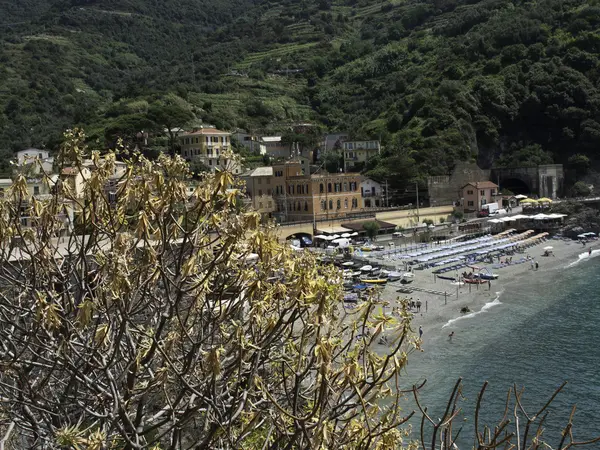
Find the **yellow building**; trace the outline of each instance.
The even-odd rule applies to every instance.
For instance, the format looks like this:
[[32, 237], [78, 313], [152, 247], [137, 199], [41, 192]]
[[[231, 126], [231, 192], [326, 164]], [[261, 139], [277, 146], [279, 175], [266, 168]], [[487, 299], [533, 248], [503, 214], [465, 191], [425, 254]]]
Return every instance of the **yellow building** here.
[[344, 162], [344, 171], [348, 171], [353, 169], [360, 170], [369, 159], [379, 154], [381, 149], [379, 140], [371, 140], [369, 141], [347, 141], [343, 142], [342, 147]]
[[273, 197], [273, 167], [260, 167], [245, 173], [240, 176], [246, 182], [246, 193], [250, 204], [254, 210], [260, 213], [263, 219], [267, 219], [271, 217], [272, 213], [276, 210], [275, 201]]
[[239, 161], [232, 157], [231, 146], [231, 133], [219, 130], [215, 128], [201, 128], [191, 132], [180, 135], [178, 139], [181, 149], [181, 156], [188, 161], [199, 160], [213, 172], [216, 170], [228, 170], [235, 175], [240, 175], [242, 170]]

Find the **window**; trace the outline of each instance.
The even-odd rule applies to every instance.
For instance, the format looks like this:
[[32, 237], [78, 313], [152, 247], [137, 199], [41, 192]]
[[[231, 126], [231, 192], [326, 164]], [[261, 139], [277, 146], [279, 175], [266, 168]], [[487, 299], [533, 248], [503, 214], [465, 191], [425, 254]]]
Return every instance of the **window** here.
[[331, 200], [329, 200], [329, 209], [333, 209], [333, 201]]
[[262, 179], [260, 178], [258, 178], [258, 183], [259, 185], [262, 184]]
[[485, 205], [487, 202], [488, 201], [484, 198], [482, 199], [481, 200], [481, 205]]
[[332, 184], [330, 183], [328, 183], [328, 192], [331, 193], [332, 191]]
[[483, 196], [485, 195], [485, 191], [484, 190], [480, 190], [480, 195]]
[[266, 178], [266, 183], [270, 185], [271, 183], [270, 182], [270, 178]]
[[261, 202], [259, 202], [259, 209], [262, 209], [263, 207], [263, 203]]
[[209, 166], [212, 166], [212, 159], [209, 159]]
[[358, 202], [356, 198], [353, 198], [352, 201], [352, 208], [357, 208], [358, 206]]
[[34, 195], [39, 195], [40, 191], [39, 186], [34, 186]]
[[474, 202], [472, 201], [468, 201], [468, 205], [469, 207], [473, 207], [474, 206]]
[[337, 200], [337, 209], [341, 209], [341, 201], [339, 200]]
[[327, 201], [323, 200], [321, 202], [321, 210], [326, 210], [327, 208], [326, 202]]
[[319, 187], [319, 191], [320, 193], [324, 193], [324, 187], [323, 183], [320, 183]]
[[347, 209], [348, 207], [348, 199], [345, 199], [344, 202], [344, 208]]
[[346, 192], [348, 191], [348, 183], [346, 182], [344, 182], [343, 187], [343, 191]]
[[262, 190], [259, 189], [258, 191], [258, 195], [261, 196], [263, 195]]
[[272, 195], [272, 190], [270, 189], [267, 190], [267, 195]]
[[197, 136], [196, 138], [196, 142], [198, 145], [199, 141], [199, 139]]
[[270, 201], [268, 201], [268, 208], [272, 208], [272, 202]]
[[297, 205], [297, 211], [301, 211], [301, 204], [298, 200]]
[[304, 206], [304, 211], [308, 211], [308, 205], [307, 201], [305, 201]]
[[473, 190], [467, 190], [467, 195], [473, 195]]

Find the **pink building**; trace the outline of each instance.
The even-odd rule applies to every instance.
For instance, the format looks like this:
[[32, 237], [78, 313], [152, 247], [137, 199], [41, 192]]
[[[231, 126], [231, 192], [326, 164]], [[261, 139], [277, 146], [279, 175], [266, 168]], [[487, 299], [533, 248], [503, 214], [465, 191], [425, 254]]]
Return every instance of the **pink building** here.
[[484, 181], [480, 182], [470, 182], [463, 186], [460, 193], [462, 207], [464, 212], [471, 212], [480, 211], [482, 206], [489, 203], [493, 203], [495, 201], [495, 197], [498, 191], [498, 185], [490, 181]]

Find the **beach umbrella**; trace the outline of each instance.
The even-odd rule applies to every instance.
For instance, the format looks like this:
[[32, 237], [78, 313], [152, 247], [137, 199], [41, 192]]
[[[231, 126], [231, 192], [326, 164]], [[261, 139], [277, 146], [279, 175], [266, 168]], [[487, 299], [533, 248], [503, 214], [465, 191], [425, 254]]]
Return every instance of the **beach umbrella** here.
[[544, 247], [544, 250], [551, 250], [554, 248], [551, 246], [548, 246]]
[[343, 238], [346, 238], [351, 237], [351, 234], [349, 233], [344, 233], [340, 236]]
[[545, 197], [543, 198], [538, 199], [538, 202], [545, 203], [551, 203], [553, 202], [552, 199], [550, 199]]
[[537, 203], [537, 200], [535, 200], [530, 198], [526, 198], [522, 200], [521, 203], [529, 203], [534, 204], [532, 203]]
[[520, 200], [527, 199], [527, 196], [522, 194], [518, 194], [520, 195], [516, 195], [515, 198]]

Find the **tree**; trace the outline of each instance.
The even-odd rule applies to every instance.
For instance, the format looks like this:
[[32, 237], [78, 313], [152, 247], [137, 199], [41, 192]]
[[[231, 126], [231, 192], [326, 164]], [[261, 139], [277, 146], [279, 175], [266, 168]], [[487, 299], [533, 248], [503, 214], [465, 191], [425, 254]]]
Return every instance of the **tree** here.
[[[273, 228], [260, 226], [258, 213], [238, 211], [237, 199], [240, 194], [230, 173], [209, 174], [190, 196], [186, 183], [190, 173], [184, 160], [163, 155], [151, 162], [138, 153], [121, 155], [129, 168], [120, 183], [114, 205], [103, 188], [114, 169], [115, 153], [89, 155], [82, 132], [69, 131], [57, 159], [73, 173], [82, 173], [82, 159], [91, 155], [96, 165], [80, 197], [65, 184], [58, 184], [51, 198], [29, 202], [26, 208], [35, 228], [22, 226], [20, 212], [27, 194], [26, 181], [22, 176], [0, 202], [1, 285], [0, 296], [0, 417], [11, 420], [15, 448], [121, 448], [125, 449], [246, 448], [362, 448], [399, 446], [404, 418], [398, 407], [399, 396], [387, 388], [395, 384], [410, 352], [419, 342], [411, 339], [408, 313], [399, 319], [372, 315], [378, 300], [369, 299], [353, 313], [342, 310], [341, 274], [334, 266], [320, 266], [310, 253], [293, 254], [277, 241]], [[371, 351], [373, 341], [391, 330], [395, 337], [388, 352]], [[79, 228], [87, 230], [86, 236], [63, 235], [73, 224], [64, 210], [73, 211]]]
[[592, 191], [588, 184], [582, 181], [577, 181], [572, 188], [572, 196], [577, 197], [585, 197], [590, 195]]
[[374, 221], [370, 221], [363, 224], [363, 228], [366, 232], [367, 235], [370, 239], [375, 240], [378, 234], [380, 227], [378, 223]]
[[176, 152], [176, 140], [180, 130], [186, 126], [195, 117], [191, 111], [172, 101], [157, 101], [150, 106], [148, 113], [148, 117], [160, 127], [162, 127], [169, 134], [169, 150], [172, 157]]

